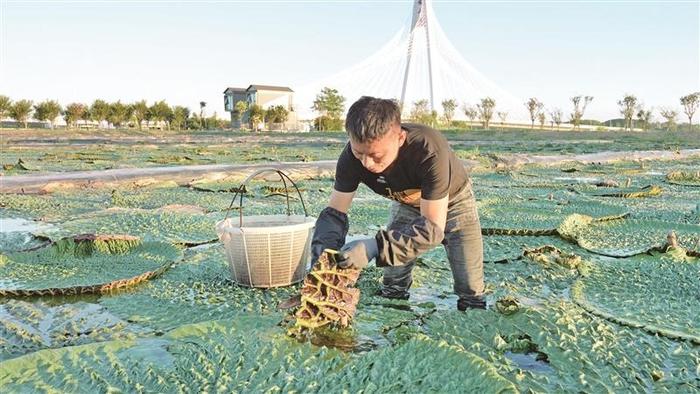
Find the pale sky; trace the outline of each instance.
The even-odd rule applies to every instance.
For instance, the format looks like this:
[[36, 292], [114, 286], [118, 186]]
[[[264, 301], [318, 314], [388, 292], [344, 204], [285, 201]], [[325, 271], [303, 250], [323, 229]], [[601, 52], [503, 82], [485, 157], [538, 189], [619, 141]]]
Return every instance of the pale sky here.
[[[400, 29], [410, 23], [412, 1], [230, 1], [140, 1], [124, 0], [68, 1], [0, 0], [0, 93], [15, 99], [56, 99], [63, 105], [76, 101], [90, 103], [97, 97], [111, 101], [161, 100], [198, 110], [199, 100], [208, 102], [207, 112], [229, 117], [223, 108], [222, 92], [227, 86], [246, 87], [250, 84], [275, 84], [293, 87], [331, 75], [370, 56]], [[619, 116], [616, 101], [626, 92], [637, 95], [647, 106], [680, 108], [679, 96], [700, 90], [700, 1], [432, 1], [435, 13], [444, 31], [465, 59], [498, 85], [519, 97], [539, 97], [547, 106], [558, 106], [569, 112], [569, 97], [578, 94], [595, 96], [585, 118], [605, 119]]]

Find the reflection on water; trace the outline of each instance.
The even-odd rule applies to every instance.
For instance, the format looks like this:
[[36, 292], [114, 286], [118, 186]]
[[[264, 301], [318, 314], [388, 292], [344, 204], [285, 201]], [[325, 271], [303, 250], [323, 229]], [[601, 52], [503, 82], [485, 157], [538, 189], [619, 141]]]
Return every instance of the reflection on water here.
[[345, 352], [354, 353], [362, 353], [371, 351], [382, 345], [389, 344], [379, 336], [373, 338], [366, 335], [360, 335], [357, 331], [350, 328], [338, 329], [326, 327], [322, 327], [317, 329], [303, 332], [298, 332], [293, 335], [299, 342], [309, 342], [314, 345], [337, 349]]
[[21, 218], [0, 218], [0, 233], [15, 232], [32, 232], [41, 229], [45, 229], [51, 227], [51, 225], [34, 221]]
[[521, 353], [516, 353], [508, 351], [503, 354], [509, 359], [518, 365], [520, 368], [534, 372], [541, 373], [551, 373], [555, 371], [546, 360], [548, 358], [542, 353], [537, 352]]
[[32, 233], [39, 230], [50, 229], [53, 225], [20, 218], [0, 218], [0, 252], [12, 252], [28, 250], [36, 247], [40, 247], [45, 244], [47, 240], [35, 237]]

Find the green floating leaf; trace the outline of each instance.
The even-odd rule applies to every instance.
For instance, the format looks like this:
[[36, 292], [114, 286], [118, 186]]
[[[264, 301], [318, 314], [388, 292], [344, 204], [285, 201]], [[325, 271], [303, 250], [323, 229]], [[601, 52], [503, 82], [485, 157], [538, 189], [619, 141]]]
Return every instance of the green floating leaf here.
[[7, 359], [47, 348], [58, 348], [108, 340], [133, 338], [137, 335], [149, 334], [151, 330], [145, 329], [129, 323], [115, 316], [99, 305], [82, 301], [57, 305], [53, 305], [43, 302], [28, 302], [23, 300], [7, 299], [0, 303], [0, 360]]
[[[580, 390], [595, 392], [644, 392], [649, 387], [662, 391], [673, 391], [682, 386], [694, 391], [697, 387], [697, 358], [700, 354], [697, 346], [688, 341], [679, 341], [656, 335], [631, 327], [619, 325], [589, 313], [572, 302], [552, 297], [535, 307], [525, 308], [511, 316], [489, 311], [456, 312], [437, 314], [427, 321], [424, 327], [428, 337], [461, 347], [489, 361], [500, 375], [515, 383], [521, 392], [568, 392]], [[664, 370], [664, 378], [658, 381], [651, 375], [653, 370]], [[508, 266], [499, 264], [497, 268]]]
[[598, 191], [589, 193], [594, 196], [607, 197], [634, 198], [641, 198], [658, 196], [663, 193], [663, 189], [656, 185], [650, 185], [640, 188], [609, 188], [612, 190]]
[[[502, 377], [488, 362], [461, 348], [419, 336], [396, 348], [389, 347], [360, 358], [283, 338], [275, 324], [275, 317], [251, 316], [239, 316], [236, 320], [215, 321], [181, 327], [161, 337], [85, 345], [56, 350], [46, 350], [0, 363], [0, 385], [9, 391], [28, 391], [43, 390], [69, 392], [121, 390], [129, 391], [136, 387], [144, 391], [172, 392], [192, 388], [230, 392], [329, 392], [336, 391], [340, 385], [349, 392], [414, 392], [459, 391], [467, 387], [483, 391], [505, 393], [518, 391], [512, 383]], [[50, 373], [45, 373], [44, 365], [51, 365]], [[405, 368], [407, 361], [412, 368]]]
[[628, 219], [606, 220], [599, 220], [583, 215], [571, 215], [559, 226], [558, 231], [561, 236], [572, 241], [577, 242], [579, 246], [594, 253], [614, 257], [625, 257], [632, 256], [663, 247], [666, 243], [668, 234], [672, 231], [676, 233], [681, 246], [693, 250], [700, 250], [700, 225], [686, 224], [652, 220], [634, 220]]
[[571, 244], [556, 236], [511, 236], [493, 235], [493, 236], [483, 236], [484, 256], [484, 262], [503, 262], [515, 260], [523, 256], [523, 252], [528, 249], [533, 249], [545, 245], [554, 245], [561, 249], [571, 248]]
[[[479, 208], [480, 218], [484, 234], [507, 235], [511, 232], [515, 235], [554, 235], [554, 231], [567, 216], [574, 213], [584, 214], [600, 218], [623, 215], [627, 212], [620, 207], [615, 206], [589, 199], [562, 200], [523, 200], [508, 198], [500, 198], [481, 202]], [[537, 233], [549, 231], [549, 234]], [[518, 230], [528, 230], [519, 233]]]
[[159, 277], [127, 292], [110, 293], [100, 298], [99, 303], [107, 308], [110, 312], [123, 319], [158, 330], [169, 330], [186, 323], [195, 323], [210, 320], [225, 319], [248, 313], [254, 313], [262, 316], [274, 311], [278, 303], [299, 291], [299, 286], [293, 286], [262, 290], [238, 286], [231, 281], [231, 275], [223, 245], [217, 243], [188, 249], [182, 259]]
[[1, 213], [3, 217], [20, 217], [38, 219], [49, 222], [66, 219], [76, 215], [103, 209], [106, 205], [106, 196], [98, 197], [84, 193], [80, 194], [76, 193], [66, 193], [47, 195], [13, 194], [4, 194], [0, 193], [0, 203]]
[[3, 170], [8, 171], [18, 170], [19, 171], [36, 171], [41, 169], [35, 165], [28, 163], [24, 158], [19, 158], [15, 164], [3, 164], [2, 166]]
[[152, 209], [170, 205], [193, 205], [201, 207], [210, 212], [215, 211], [220, 211], [228, 207], [232, 196], [225, 193], [211, 193], [203, 192], [183, 187], [169, 187], [171, 188], [130, 190], [128, 189], [116, 189], [111, 192], [110, 204], [114, 207]]
[[133, 285], [156, 276], [164, 271], [173, 262], [180, 257], [181, 253], [179, 249], [171, 244], [151, 242], [141, 244], [131, 241], [79, 241], [67, 239], [45, 248], [30, 252], [9, 253], [0, 268], [0, 275], [3, 279], [0, 285], [0, 296], [66, 295], [104, 292]]
[[591, 266], [585, 277], [579, 280], [572, 289], [572, 296], [575, 302], [587, 310], [600, 316], [631, 327], [637, 327], [672, 338], [687, 339], [700, 345], [700, 303], [697, 298], [700, 293], [700, 258], [687, 256], [683, 249], [673, 249], [666, 253], [657, 253], [621, 260], [601, 262]]
[[666, 180], [668, 183], [680, 185], [685, 186], [691, 186], [700, 187], [700, 171], [695, 172], [685, 171], [671, 171], [666, 176]]
[[102, 234], [136, 234], [145, 241], [164, 241], [185, 244], [200, 244], [210, 242], [217, 239], [214, 228], [216, 221], [222, 219], [219, 215], [192, 214], [159, 210], [123, 209], [113, 208], [98, 212], [87, 214], [80, 218], [62, 223], [51, 229], [38, 232], [37, 235], [43, 236], [56, 240], [85, 233]]

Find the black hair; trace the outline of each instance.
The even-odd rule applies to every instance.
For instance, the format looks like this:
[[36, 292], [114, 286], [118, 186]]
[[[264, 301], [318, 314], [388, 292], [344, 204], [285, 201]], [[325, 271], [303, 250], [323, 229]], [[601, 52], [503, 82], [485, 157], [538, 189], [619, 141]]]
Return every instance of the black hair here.
[[348, 134], [352, 139], [361, 143], [375, 140], [385, 135], [394, 124], [400, 124], [401, 120], [401, 111], [397, 102], [393, 100], [376, 98], [367, 96], [363, 96], [351, 105], [346, 118], [345, 127]]

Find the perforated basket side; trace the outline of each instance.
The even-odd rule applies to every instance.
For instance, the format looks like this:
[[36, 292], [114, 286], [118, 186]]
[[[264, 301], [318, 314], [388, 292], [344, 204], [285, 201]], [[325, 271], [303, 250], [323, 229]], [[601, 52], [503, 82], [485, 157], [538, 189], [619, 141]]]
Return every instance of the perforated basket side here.
[[[245, 286], [266, 288], [271, 287], [285, 286], [296, 283], [304, 279], [306, 272], [312, 234], [315, 222], [314, 218], [300, 217], [289, 217], [277, 218], [270, 216], [249, 217], [242, 228], [234, 226], [231, 222], [217, 224], [217, 231], [225, 247], [233, 280], [237, 283]], [[281, 221], [292, 224], [274, 226]], [[266, 227], [248, 227], [244, 225], [263, 225]]]

